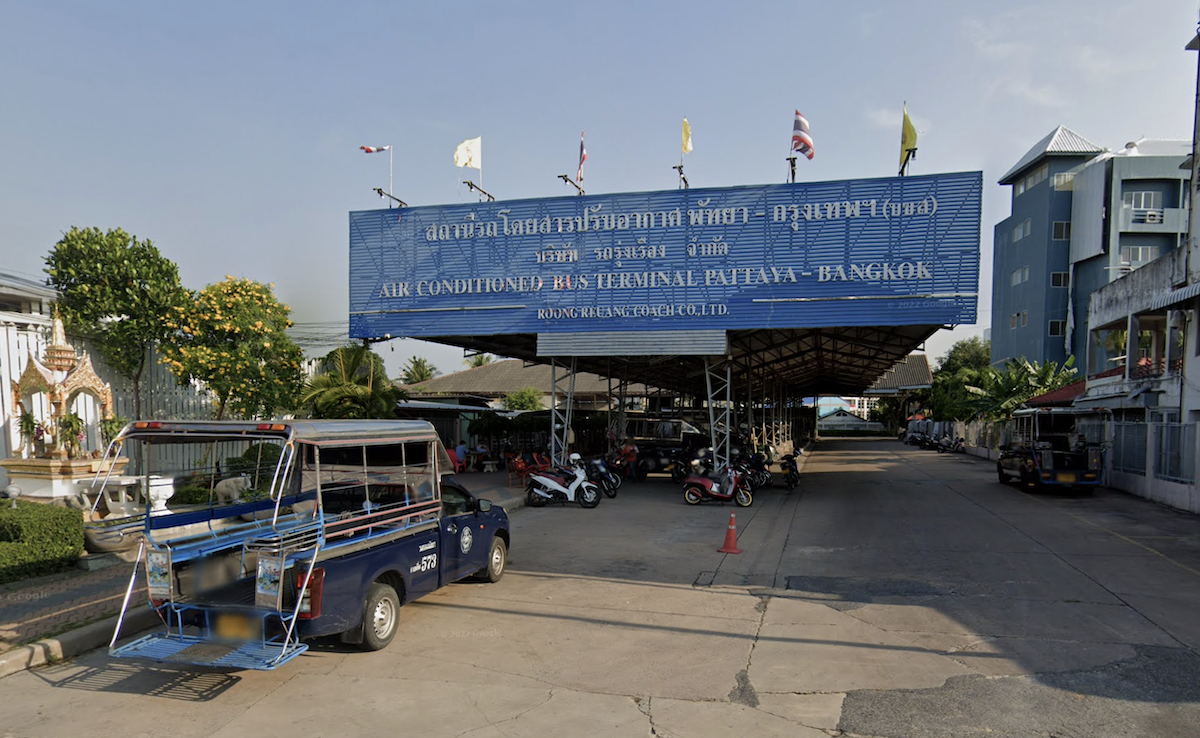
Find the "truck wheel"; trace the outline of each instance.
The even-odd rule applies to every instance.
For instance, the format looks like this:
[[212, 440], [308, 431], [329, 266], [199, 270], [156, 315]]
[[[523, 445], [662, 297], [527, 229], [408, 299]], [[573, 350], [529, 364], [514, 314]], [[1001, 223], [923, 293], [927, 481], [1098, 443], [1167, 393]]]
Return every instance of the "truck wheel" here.
[[389, 585], [379, 582], [374, 582], [369, 586], [364, 604], [363, 645], [365, 649], [374, 651], [383, 649], [391, 642], [397, 632], [400, 603], [396, 591]]
[[578, 500], [580, 505], [585, 508], [594, 508], [600, 503], [600, 492], [596, 485], [589, 483], [584, 483], [579, 490], [579, 496]]
[[496, 535], [493, 540], [488, 556], [488, 563], [483, 572], [483, 578], [490, 583], [498, 582], [503, 576], [506, 566], [507, 547], [502, 538]]

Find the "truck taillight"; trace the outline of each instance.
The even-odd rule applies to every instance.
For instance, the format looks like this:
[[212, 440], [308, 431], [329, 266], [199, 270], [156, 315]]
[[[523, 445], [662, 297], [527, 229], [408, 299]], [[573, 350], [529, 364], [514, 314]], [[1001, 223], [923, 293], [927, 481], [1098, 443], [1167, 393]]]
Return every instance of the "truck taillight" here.
[[296, 591], [300, 592], [307, 576], [308, 584], [300, 601], [298, 613], [299, 619], [312, 619], [320, 617], [323, 588], [324, 568], [315, 568], [309, 576], [306, 572], [299, 572], [296, 576]]

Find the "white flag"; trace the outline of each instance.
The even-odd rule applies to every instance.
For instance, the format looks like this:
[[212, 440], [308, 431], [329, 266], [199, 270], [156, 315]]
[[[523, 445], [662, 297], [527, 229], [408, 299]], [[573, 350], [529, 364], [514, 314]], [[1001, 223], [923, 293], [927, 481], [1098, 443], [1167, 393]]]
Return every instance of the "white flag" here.
[[454, 157], [455, 166], [481, 169], [481, 137], [465, 140], [457, 146]]

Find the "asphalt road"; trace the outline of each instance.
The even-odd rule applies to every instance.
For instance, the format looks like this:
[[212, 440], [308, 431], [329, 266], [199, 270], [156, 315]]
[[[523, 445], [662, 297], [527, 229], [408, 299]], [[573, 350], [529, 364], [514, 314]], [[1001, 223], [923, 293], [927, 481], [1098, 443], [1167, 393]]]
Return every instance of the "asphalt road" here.
[[[16, 736], [137, 736], [356, 735], [371, 732], [428, 736], [828, 736], [1200, 736], [1200, 519], [1108, 490], [1081, 497], [1037, 494], [997, 483], [993, 465], [970, 457], [925, 452], [890, 441], [823, 442], [804, 462], [802, 488], [786, 495], [780, 487], [757, 495], [753, 507], [686, 506], [678, 489], [665, 480], [627, 486], [592, 510], [571, 506], [515, 511], [509, 571], [499, 584], [456, 584], [402, 609], [402, 630], [388, 650], [367, 654], [324, 641], [276, 672], [224, 672], [111, 660], [104, 652], [0, 679], [0, 734]], [[720, 554], [731, 512], [736, 512], [741, 555]]]

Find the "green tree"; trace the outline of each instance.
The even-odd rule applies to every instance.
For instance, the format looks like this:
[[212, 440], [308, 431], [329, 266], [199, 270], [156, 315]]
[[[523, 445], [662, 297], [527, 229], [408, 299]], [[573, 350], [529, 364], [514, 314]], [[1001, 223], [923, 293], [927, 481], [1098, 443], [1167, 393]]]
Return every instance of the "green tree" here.
[[162, 319], [188, 300], [188, 292], [181, 286], [177, 265], [162, 256], [150, 240], [139, 240], [120, 229], [102, 232], [97, 228], [80, 229], [73, 226], [57, 243], [45, 259], [49, 282], [59, 293], [57, 304], [66, 329], [74, 334], [93, 338], [104, 361], [133, 383], [135, 417], [142, 418], [140, 386], [147, 359], [153, 347], [168, 339], [174, 331]]
[[990, 342], [980, 337], [971, 337], [955, 343], [938, 361], [938, 366], [934, 372], [935, 376], [940, 373], [953, 375], [963, 368], [981, 369], [990, 365]]
[[312, 417], [355, 419], [395, 417], [396, 402], [407, 396], [387, 379], [383, 358], [364, 345], [342, 346], [330, 352], [320, 361], [317, 374], [306, 382], [300, 398], [301, 409]]
[[907, 395], [895, 396], [881, 397], [869, 413], [869, 420], [882, 423], [891, 428], [906, 428], [907, 412], [910, 401]]
[[503, 400], [503, 405], [506, 410], [513, 411], [524, 411], [539, 410], [543, 409], [542, 400], [543, 393], [533, 387], [528, 387], [506, 394]]
[[278, 301], [271, 286], [247, 279], [227, 277], [224, 281], [211, 285], [196, 293], [191, 304], [174, 309], [166, 324], [177, 331], [174, 341], [162, 345], [163, 360], [182, 383], [200, 380], [218, 397], [217, 419], [221, 419], [228, 410], [243, 418], [270, 417], [280, 410], [295, 407], [303, 385], [300, 348], [284, 333], [291, 324], [288, 306]]
[[480, 354], [476, 354], [464, 359], [464, 363], [471, 368], [476, 368], [490, 364], [494, 361], [494, 357], [489, 354], [484, 353]]
[[958, 420], [967, 419], [977, 414], [978, 396], [969, 388], [979, 381], [979, 373], [990, 369], [990, 343], [976, 336], [958, 342], [940, 359], [939, 365], [933, 373], [933, 387], [928, 396], [929, 403], [935, 418], [943, 420]]
[[407, 361], [402, 370], [402, 380], [405, 384], [410, 385], [430, 380], [439, 375], [439, 372], [435, 366], [425, 358], [413, 356]]

